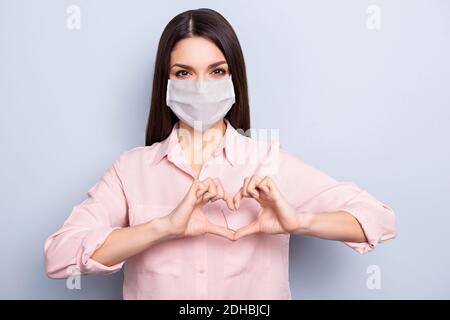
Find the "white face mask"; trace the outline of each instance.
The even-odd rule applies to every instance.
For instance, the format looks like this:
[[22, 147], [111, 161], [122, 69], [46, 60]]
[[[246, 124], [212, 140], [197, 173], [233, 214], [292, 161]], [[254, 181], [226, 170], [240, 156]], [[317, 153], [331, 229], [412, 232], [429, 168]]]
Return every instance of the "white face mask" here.
[[215, 123], [225, 116], [235, 102], [235, 94], [231, 75], [227, 79], [213, 80], [177, 80], [169, 79], [167, 86], [166, 103], [179, 119], [183, 121], [196, 130], [204, 131], [209, 128]]

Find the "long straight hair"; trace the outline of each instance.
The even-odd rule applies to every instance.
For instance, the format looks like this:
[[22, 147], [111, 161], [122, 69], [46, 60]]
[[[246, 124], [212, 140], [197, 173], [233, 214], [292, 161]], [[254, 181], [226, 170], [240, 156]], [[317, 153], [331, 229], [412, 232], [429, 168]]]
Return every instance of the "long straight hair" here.
[[159, 42], [155, 64], [151, 102], [146, 131], [146, 147], [156, 142], [160, 142], [167, 138], [178, 119], [171, 109], [166, 104], [167, 79], [169, 79], [170, 57], [172, 51], [177, 42], [183, 39], [198, 36], [211, 40], [222, 52], [228, 64], [234, 87], [236, 101], [225, 117], [235, 129], [243, 129], [243, 132], [249, 133], [250, 125], [250, 116], [246, 69], [241, 47], [237, 37], [230, 23], [220, 14], [211, 9], [202, 8], [195, 10], [189, 10], [179, 14], [172, 19], [164, 29]]

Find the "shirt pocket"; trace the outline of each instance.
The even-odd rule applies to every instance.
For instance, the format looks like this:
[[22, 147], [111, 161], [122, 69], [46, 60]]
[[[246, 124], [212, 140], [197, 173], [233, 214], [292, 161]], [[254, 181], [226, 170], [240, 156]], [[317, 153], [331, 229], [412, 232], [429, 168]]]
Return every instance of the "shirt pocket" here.
[[[183, 262], [183, 257], [186, 253], [182, 238], [175, 239], [165, 240], [151, 246], [147, 249], [132, 258], [137, 263], [136, 270], [143, 274], [151, 274], [164, 276], [181, 277]], [[130, 226], [132, 226], [148, 222], [155, 218], [164, 216], [169, 214], [174, 208], [173, 206], [152, 204], [134, 204], [129, 206], [130, 218]]]

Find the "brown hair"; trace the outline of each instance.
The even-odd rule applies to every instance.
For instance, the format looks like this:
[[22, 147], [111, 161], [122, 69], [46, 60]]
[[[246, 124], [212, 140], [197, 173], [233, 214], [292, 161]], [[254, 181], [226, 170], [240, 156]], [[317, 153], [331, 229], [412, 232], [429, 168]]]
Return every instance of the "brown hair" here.
[[225, 117], [234, 128], [249, 132], [250, 126], [250, 118], [248, 92], [245, 63], [241, 47], [237, 37], [230, 23], [219, 13], [211, 9], [203, 8], [195, 10], [189, 10], [179, 14], [172, 19], [164, 29], [159, 42], [155, 63], [151, 103], [146, 132], [146, 147], [156, 142], [160, 142], [168, 137], [174, 124], [179, 120], [166, 103], [166, 97], [167, 81], [169, 77], [170, 59], [170, 54], [177, 42], [185, 38], [197, 36], [205, 37], [215, 43], [222, 52], [228, 64], [235, 92], [236, 101]]

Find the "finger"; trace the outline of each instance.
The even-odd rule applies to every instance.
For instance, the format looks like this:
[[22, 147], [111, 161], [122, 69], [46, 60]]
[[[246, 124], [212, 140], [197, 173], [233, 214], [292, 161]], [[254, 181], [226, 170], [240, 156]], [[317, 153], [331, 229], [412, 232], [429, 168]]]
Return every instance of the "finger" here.
[[176, 221], [182, 225], [186, 223], [190, 218], [192, 214], [194, 208], [198, 203], [198, 199], [196, 194], [200, 186], [200, 182], [198, 179], [194, 179], [188, 190], [186, 194], [182, 200], [170, 214], [170, 221]]
[[216, 185], [218, 196], [220, 195], [221, 196], [217, 198], [219, 199], [223, 199], [226, 203], [229, 209], [234, 211], [235, 209], [232, 197], [226, 192], [225, 192], [222, 184], [220, 180], [221, 179], [216, 178], [214, 181]]
[[244, 237], [252, 234], [257, 233], [260, 231], [259, 228], [259, 223], [256, 221], [250, 224], [239, 229], [235, 232], [234, 236], [234, 240], [237, 240]]
[[270, 194], [270, 197], [274, 200], [280, 199], [281, 195], [275, 183], [272, 179], [271, 177], [267, 176], [262, 180], [265, 180], [265, 184], [267, 187], [267, 194]]
[[234, 240], [234, 235], [235, 233], [231, 230], [215, 224], [211, 223], [209, 223], [207, 227], [207, 231], [206, 232], [224, 237], [230, 240]]
[[198, 199], [201, 199], [204, 194], [208, 191], [208, 188], [206, 184], [202, 181], [203, 182], [198, 181], [198, 185], [196, 193], [196, 195]]
[[262, 191], [266, 194], [270, 194], [270, 186], [269, 188], [270, 178], [267, 176], [263, 178], [259, 184], [257, 184], [256, 188]]
[[195, 179], [191, 185], [185, 197], [185, 199], [187, 199], [189, 204], [193, 205], [197, 204], [198, 201], [200, 197], [198, 195], [200, 191], [200, 186], [201, 184], [199, 180], [197, 179]]
[[212, 180], [215, 186], [216, 190], [216, 196], [214, 196], [211, 200], [211, 201], [215, 201], [220, 199], [224, 199], [224, 197], [225, 193], [222, 185], [219, 179], [217, 178], [215, 178]]
[[260, 191], [256, 190], [256, 185], [260, 183], [261, 182], [261, 178], [255, 175], [253, 176], [252, 176], [248, 184], [247, 189], [247, 193], [253, 197], [253, 198], [258, 199], [259, 197], [259, 192]]
[[237, 210], [238, 210], [240, 205], [241, 199], [242, 201], [243, 196], [242, 192], [243, 188], [240, 188], [238, 192], [237, 192], [233, 198], [233, 203], [236, 211]]
[[230, 195], [226, 194], [225, 195], [224, 199], [227, 205], [230, 210], [235, 211], [236, 209], [235, 205], [234, 204], [233, 198]]
[[247, 192], [247, 188], [250, 181], [250, 177], [246, 177], [244, 180], [244, 183], [242, 189], [242, 196], [245, 197], [251, 197]]
[[205, 181], [205, 184], [207, 187], [208, 188], [206, 192], [203, 196], [203, 201], [206, 202], [207, 202], [217, 195], [217, 191], [214, 183], [211, 178], [207, 178]]

